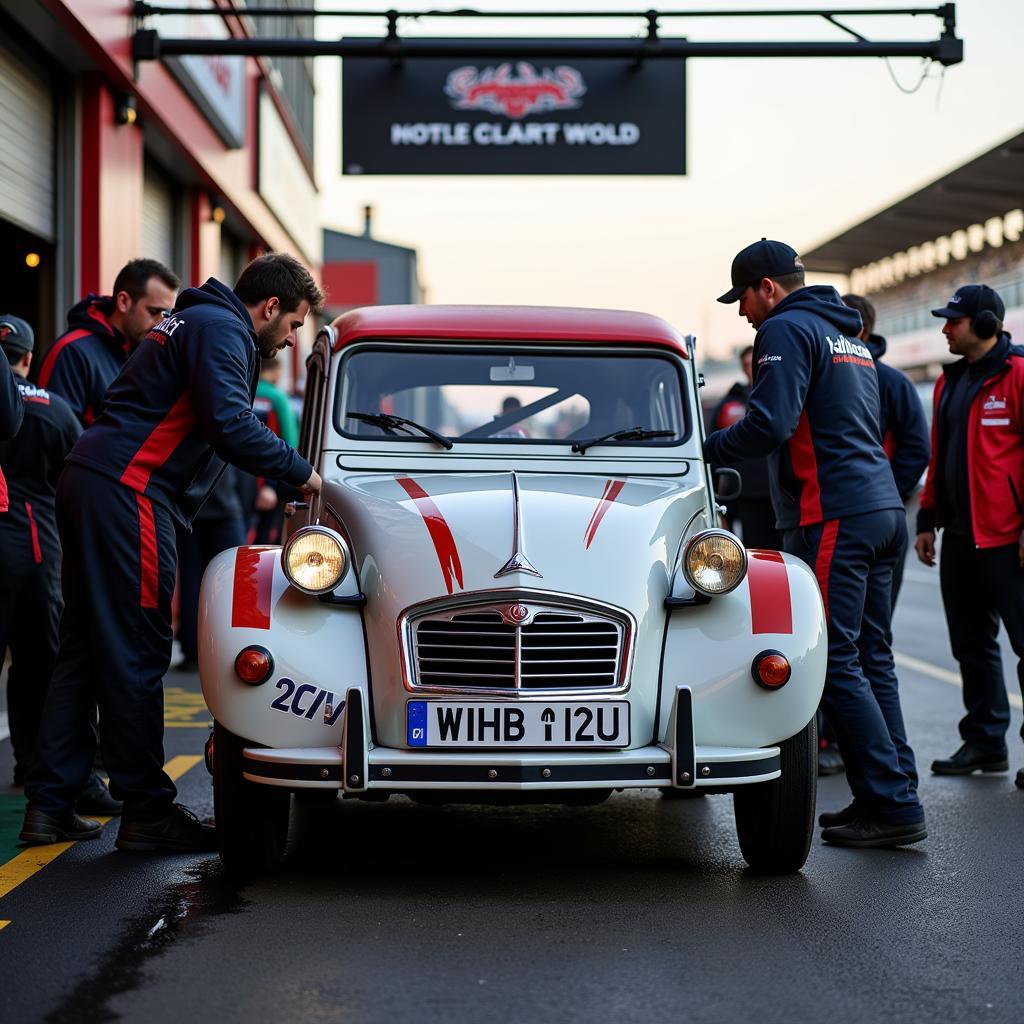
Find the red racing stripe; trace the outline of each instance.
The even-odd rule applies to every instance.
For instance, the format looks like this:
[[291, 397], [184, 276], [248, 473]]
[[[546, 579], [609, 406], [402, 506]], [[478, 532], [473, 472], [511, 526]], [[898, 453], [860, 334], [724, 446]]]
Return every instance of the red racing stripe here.
[[822, 515], [817, 463], [807, 413], [803, 410], [796, 431], [788, 441], [790, 456], [794, 473], [801, 484], [800, 507], [801, 512], [800, 524], [804, 525], [821, 521]]
[[119, 481], [138, 492], [144, 492], [154, 470], [163, 465], [196, 422], [192, 406], [190, 393], [186, 390], [153, 430], [133, 457]]
[[159, 563], [157, 541], [152, 505], [148, 498], [136, 492], [136, 499], [139, 517], [140, 551], [140, 604], [142, 608], [154, 609], [158, 608], [159, 572]]
[[421, 486], [409, 477], [396, 476], [397, 482], [415, 502], [418, 511], [425, 523], [434, 546], [447, 589], [450, 594], [454, 591], [453, 581], [457, 582], [460, 589], [464, 589], [461, 563], [455, 541], [447, 522], [434, 502]]
[[79, 329], [70, 332], [59, 339], [48, 351], [43, 362], [39, 377], [39, 387], [46, 388], [55, 366], [57, 358], [65, 346], [81, 338], [93, 333], [86, 329]]
[[239, 548], [236, 555], [232, 601], [232, 626], [257, 629], [269, 629], [274, 564], [280, 554], [277, 548], [257, 546]]
[[38, 533], [37, 525], [32, 512], [32, 507], [30, 503], [24, 502], [25, 507], [29, 523], [34, 562], [37, 564], [42, 564], [42, 557]]
[[625, 480], [607, 480], [603, 493], [585, 531], [585, 549], [589, 549], [600, 524], [606, 513], [621, 491], [624, 485]]
[[782, 555], [776, 550], [748, 550], [748, 568], [747, 575], [750, 599], [752, 633], [792, 634], [793, 628], [791, 596], [787, 569]]
[[832, 520], [824, 523], [815, 564], [815, 573], [821, 593], [825, 612], [826, 624], [829, 620], [829, 593], [828, 589], [830, 569], [834, 553], [839, 525], [839, 520]]

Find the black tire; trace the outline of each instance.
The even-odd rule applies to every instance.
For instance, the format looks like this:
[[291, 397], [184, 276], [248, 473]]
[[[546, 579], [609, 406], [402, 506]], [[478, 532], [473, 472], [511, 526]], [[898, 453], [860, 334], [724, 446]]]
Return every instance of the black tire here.
[[244, 741], [215, 721], [214, 729], [213, 764], [214, 805], [219, 855], [226, 869], [232, 872], [251, 873], [276, 867], [283, 862], [290, 848], [292, 791], [283, 788], [254, 784], [242, 778], [242, 755]]
[[804, 729], [781, 744], [781, 777], [773, 781], [738, 787], [734, 793], [734, 808], [740, 849], [748, 865], [757, 872], [768, 874], [785, 874], [800, 871], [807, 858], [815, 823], [817, 736], [816, 718], [812, 718]]

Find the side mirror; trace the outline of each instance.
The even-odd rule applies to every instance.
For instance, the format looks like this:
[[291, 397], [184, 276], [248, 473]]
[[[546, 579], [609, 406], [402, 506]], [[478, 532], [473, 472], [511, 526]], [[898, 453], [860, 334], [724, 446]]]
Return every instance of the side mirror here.
[[728, 467], [721, 467], [714, 469], [712, 476], [716, 500], [728, 501], [738, 498], [742, 492], [742, 477], [738, 470]]

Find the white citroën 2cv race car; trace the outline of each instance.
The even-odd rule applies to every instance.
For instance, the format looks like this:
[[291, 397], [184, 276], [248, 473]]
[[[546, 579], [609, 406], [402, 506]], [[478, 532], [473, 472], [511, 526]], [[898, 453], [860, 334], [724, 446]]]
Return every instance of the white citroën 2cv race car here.
[[286, 849], [294, 793], [315, 788], [373, 800], [400, 793], [423, 801], [597, 803], [616, 791], [640, 786], [733, 793], [739, 846], [748, 865], [765, 872], [797, 872], [806, 860], [813, 828], [817, 748], [815, 716], [825, 676], [826, 625], [815, 575], [801, 561], [776, 551], [748, 550], [720, 522], [711, 471], [704, 461], [694, 342], [652, 315], [602, 310], [489, 307], [400, 306], [354, 310], [319, 332], [309, 362], [299, 448], [324, 478], [321, 495], [289, 519], [283, 547], [240, 547], [217, 555], [204, 577], [200, 616], [200, 669], [203, 692], [216, 724], [208, 748], [221, 857], [231, 869], [273, 866]]

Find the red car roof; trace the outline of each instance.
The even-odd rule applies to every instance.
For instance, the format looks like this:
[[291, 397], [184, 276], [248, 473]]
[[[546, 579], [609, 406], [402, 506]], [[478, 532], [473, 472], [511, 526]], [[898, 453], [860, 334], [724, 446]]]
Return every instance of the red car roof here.
[[688, 355], [683, 338], [665, 321], [649, 314], [616, 310], [517, 306], [391, 305], [359, 308], [342, 315], [332, 323], [337, 335], [335, 351], [356, 341], [373, 338], [441, 339], [453, 341], [507, 340], [646, 344], [669, 349], [686, 359]]

